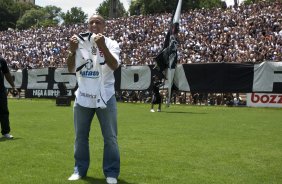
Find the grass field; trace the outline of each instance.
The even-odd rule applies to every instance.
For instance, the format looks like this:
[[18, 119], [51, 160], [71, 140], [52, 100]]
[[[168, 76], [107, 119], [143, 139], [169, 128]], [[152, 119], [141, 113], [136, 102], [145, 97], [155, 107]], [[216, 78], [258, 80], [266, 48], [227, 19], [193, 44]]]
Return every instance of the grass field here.
[[[118, 103], [119, 140], [121, 159], [121, 173], [119, 179], [119, 184], [172, 184], [177, 183], [200, 184], [282, 184], [282, 108], [254, 108], [240, 107], [172, 105], [169, 109], [164, 107], [161, 113], [149, 113], [150, 105], [146, 104]], [[91, 163], [88, 175], [84, 180], [72, 182], [66, 180], [73, 171], [73, 144], [74, 136], [73, 132], [72, 107], [57, 107], [54, 100], [34, 100], [27, 99], [21, 100], [9, 99], [9, 104], [12, 133], [16, 138], [12, 140], [0, 139], [0, 184], [67, 184], [71, 183], [82, 184], [100, 184], [105, 183], [102, 171], [102, 156], [103, 146], [101, 134], [97, 119], [93, 121], [90, 139], [91, 157]]]

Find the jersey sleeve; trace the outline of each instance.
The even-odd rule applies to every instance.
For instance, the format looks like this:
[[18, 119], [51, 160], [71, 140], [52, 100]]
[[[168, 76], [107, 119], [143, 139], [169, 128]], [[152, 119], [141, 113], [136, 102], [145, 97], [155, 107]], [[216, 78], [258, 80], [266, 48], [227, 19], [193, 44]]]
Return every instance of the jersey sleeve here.
[[119, 58], [120, 53], [120, 49], [119, 45], [116, 41], [112, 40], [109, 41], [109, 43], [111, 44], [107, 45], [109, 50], [115, 59], [117, 60], [118, 64], [120, 64], [120, 56]]

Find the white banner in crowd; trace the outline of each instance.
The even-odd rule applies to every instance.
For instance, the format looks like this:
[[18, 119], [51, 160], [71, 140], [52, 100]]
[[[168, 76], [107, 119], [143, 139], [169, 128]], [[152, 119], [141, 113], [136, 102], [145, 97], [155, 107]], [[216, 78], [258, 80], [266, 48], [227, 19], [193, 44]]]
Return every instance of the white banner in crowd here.
[[282, 80], [282, 62], [262, 62], [264, 63], [256, 64], [254, 66], [254, 76], [253, 87], [253, 91], [268, 92], [273, 90], [273, 86], [275, 82], [281, 82]]
[[[280, 106], [279, 93], [282, 93], [282, 62], [265, 62], [260, 64], [229, 63], [187, 64], [178, 64], [175, 69], [173, 84], [180, 91], [207, 93], [220, 93], [235, 92], [248, 93], [257, 92], [250, 96], [250, 102], [254, 103], [251, 105], [266, 105], [269, 99], [271, 106]], [[58, 84], [63, 83], [68, 91], [69, 90], [68, 94], [72, 95], [77, 86], [76, 78], [74, 73], [69, 73], [67, 68], [45, 68], [41, 69], [25, 69], [11, 72], [15, 82], [15, 87], [25, 90], [27, 98], [38, 97], [54, 97], [58, 94], [56, 90], [59, 90]], [[156, 70], [153, 69], [153, 66], [143, 66], [123, 66], [115, 71], [115, 86], [116, 90], [152, 90], [152, 76], [158, 74]], [[164, 88], [166, 89], [169, 85], [168, 80], [166, 80]], [[5, 79], [5, 85], [8, 89], [11, 87]], [[270, 93], [276, 94], [275, 104], [272, 98], [275, 98]], [[260, 97], [261, 93], [266, 93], [265, 96]], [[259, 98], [258, 102], [255, 98]]]
[[181, 89], [183, 91], [190, 91], [190, 87], [187, 78], [186, 80], [185, 72], [183, 66], [184, 65], [177, 65], [175, 72], [174, 81], [174, 83], [178, 89]]
[[282, 107], [282, 94], [264, 93], [247, 93], [247, 106], [254, 107]]
[[151, 68], [150, 70], [149, 66], [127, 66], [121, 68], [121, 80], [120, 89], [125, 90], [135, 90], [146, 89], [150, 87], [151, 81]]

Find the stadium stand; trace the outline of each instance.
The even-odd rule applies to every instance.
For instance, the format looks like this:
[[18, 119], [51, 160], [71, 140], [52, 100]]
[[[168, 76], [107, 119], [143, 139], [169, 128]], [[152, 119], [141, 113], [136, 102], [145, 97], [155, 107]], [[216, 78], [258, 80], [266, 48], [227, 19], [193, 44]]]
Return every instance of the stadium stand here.
[[[225, 9], [197, 9], [181, 13], [180, 32], [178, 36], [178, 53], [179, 59], [178, 63], [184, 64], [189, 63], [234, 62], [246, 62], [259, 63], [265, 61], [282, 61], [282, 1], [270, 2], [261, 1], [260, 3], [249, 5], [243, 5], [236, 7], [229, 7]], [[34, 28], [26, 30], [10, 30], [0, 32], [0, 52], [7, 60], [9, 67], [13, 70], [20, 70], [24, 68], [66, 67], [66, 60], [68, 40], [72, 34], [81, 32], [85, 30], [86, 24], [41, 28]], [[113, 19], [106, 21], [110, 25], [106, 31], [106, 36], [111, 37], [119, 42], [121, 49], [120, 59], [124, 65], [150, 65], [154, 64], [154, 58], [161, 49], [172, 16], [169, 12], [163, 14], [132, 16]], [[224, 104], [224, 99], [223, 94], [216, 100], [209, 101], [205, 98], [199, 101], [199, 99], [193, 99], [193, 95], [187, 95], [180, 92], [177, 96], [177, 103], [186, 102], [199, 104], [216, 103]], [[130, 99], [131, 98], [120, 95], [120, 98]]]
[[[263, 1], [257, 4], [247, 5], [242, 5], [237, 8], [231, 7], [224, 9], [197, 9], [182, 13], [181, 17], [179, 39], [179, 63], [197, 63], [220, 62], [251, 62], [258, 63], [265, 60], [282, 61], [282, 31], [281, 0], [273, 3]], [[15, 70], [25, 68], [60, 67], [66, 67], [66, 49], [68, 45], [68, 39], [71, 35], [82, 31], [86, 25], [82, 25], [62, 26], [23, 30], [12, 30], [0, 32], [0, 53], [6, 58], [10, 68]], [[107, 21], [110, 25], [106, 31], [106, 35], [118, 41], [122, 50], [121, 58], [122, 63], [126, 65], [146, 65], [155, 64], [153, 59], [162, 47], [163, 42], [170, 23], [171, 14], [161, 14], [142, 16], [133, 16], [113, 19]]]

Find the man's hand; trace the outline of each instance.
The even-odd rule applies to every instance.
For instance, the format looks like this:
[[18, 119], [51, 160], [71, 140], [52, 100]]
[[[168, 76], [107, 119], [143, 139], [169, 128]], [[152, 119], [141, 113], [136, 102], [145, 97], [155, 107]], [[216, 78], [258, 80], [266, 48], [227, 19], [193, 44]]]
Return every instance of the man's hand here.
[[69, 52], [70, 52], [67, 58], [67, 63], [69, 73], [70, 72], [75, 72], [75, 57], [76, 51], [78, 47], [78, 42], [79, 42], [77, 37], [74, 35], [70, 38], [69, 42], [70, 46], [69, 44]]
[[105, 59], [105, 63], [113, 70], [116, 70], [117, 69], [119, 65], [117, 61], [114, 57], [110, 52], [106, 45], [105, 41], [105, 37], [101, 33], [97, 33], [99, 34], [95, 35], [94, 40], [96, 43], [99, 50], [100, 51], [103, 53]]
[[104, 35], [103, 35], [100, 33], [99, 33], [95, 35], [94, 40], [96, 43], [99, 49], [99, 50], [103, 51], [105, 48], [106, 47]]
[[76, 36], [75, 35], [71, 37], [69, 43], [70, 44], [69, 48], [70, 52], [75, 53], [77, 48], [78, 48], [78, 40]]
[[10, 92], [11, 92], [12, 96], [14, 97], [18, 95], [18, 90], [14, 87], [13, 87]]

